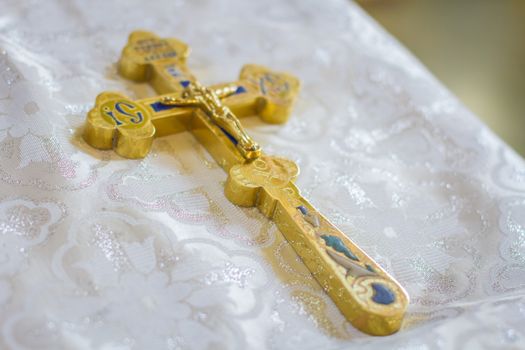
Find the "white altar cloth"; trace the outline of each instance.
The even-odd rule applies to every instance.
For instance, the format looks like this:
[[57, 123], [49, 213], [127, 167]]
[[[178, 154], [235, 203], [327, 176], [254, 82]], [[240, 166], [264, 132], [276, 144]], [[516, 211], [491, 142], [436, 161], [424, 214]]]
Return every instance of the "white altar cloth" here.
[[[525, 349], [525, 163], [434, 79], [418, 62], [353, 3], [341, 0], [197, 1], [31, 1], [3, 0], [0, 13], [0, 349], [474, 349]], [[244, 63], [257, 63], [294, 74], [303, 81], [303, 90], [288, 125], [266, 125], [253, 118], [243, 122], [267, 152], [295, 159], [303, 170], [297, 182], [306, 197], [405, 286], [412, 299], [403, 329], [391, 337], [372, 337], [359, 332], [349, 325], [311, 277], [272, 223], [253, 209], [241, 209], [229, 203], [222, 192], [226, 177], [188, 132], [155, 140], [152, 153], [145, 160], [125, 160], [110, 152], [91, 150], [81, 138], [79, 131], [97, 93], [106, 90], [121, 91], [136, 98], [152, 92], [144, 85], [131, 83], [118, 76], [115, 64], [130, 32], [140, 28], [186, 41], [194, 49], [187, 63], [204, 84], [233, 80]]]

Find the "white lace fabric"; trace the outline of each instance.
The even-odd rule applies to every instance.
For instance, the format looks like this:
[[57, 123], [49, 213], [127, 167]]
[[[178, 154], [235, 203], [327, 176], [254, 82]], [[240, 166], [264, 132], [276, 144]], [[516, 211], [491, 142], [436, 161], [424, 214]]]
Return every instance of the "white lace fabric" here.
[[[419, 63], [354, 4], [343, 0], [195, 1], [66, 1], [26, 2], [4, 0], [0, 20], [0, 349], [445, 349], [514, 349], [525, 348], [525, 162], [481, 123], [426, 71]], [[267, 125], [253, 117], [242, 122], [268, 153], [289, 157], [300, 165], [299, 188], [314, 205], [400, 281], [412, 298], [404, 329], [390, 337], [371, 337], [354, 329], [340, 314], [272, 224], [254, 209], [241, 209], [229, 203], [222, 193], [226, 176], [188, 132], [157, 139], [150, 154], [144, 160], [125, 160], [108, 151], [93, 150], [81, 139], [79, 130], [98, 93], [107, 90], [121, 91], [136, 99], [153, 93], [146, 85], [132, 83], [118, 76], [115, 64], [131, 30], [148, 29], [164, 37], [177, 37], [193, 48], [187, 64], [204, 84], [235, 80], [243, 64], [256, 63], [292, 73], [302, 80], [301, 96], [287, 125]]]

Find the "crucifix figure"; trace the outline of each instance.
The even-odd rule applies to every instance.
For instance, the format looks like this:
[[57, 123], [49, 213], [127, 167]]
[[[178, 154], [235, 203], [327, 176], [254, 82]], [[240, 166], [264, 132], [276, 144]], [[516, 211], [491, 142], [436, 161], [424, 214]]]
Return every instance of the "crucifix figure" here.
[[258, 114], [267, 123], [282, 123], [287, 121], [299, 90], [299, 81], [291, 75], [274, 72], [264, 67], [253, 65], [244, 66], [237, 82], [205, 87], [198, 82], [186, 66], [189, 47], [176, 39], [163, 39], [149, 32], [138, 31], [131, 34], [119, 62], [119, 71], [124, 77], [137, 81], [149, 81], [160, 96], [134, 101], [118, 93], [104, 92], [98, 95], [94, 107], [88, 114], [83, 134], [84, 139], [92, 146], [99, 149], [112, 149], [125, 158], [141, 158], [146, 156], [155, 137], [186, 131], [191, 132], [228, 175], [225, 187], [225, 195], [234, 204], [246, 207], [257, 207], [263, 214], [274, 222], [321, 286], [351, 323], [360, 330], [373, 335], [387, 335], [399, 330], [408, 302], [408, 296], [401, 286], [371, 258], [316, 210], [300, 193], [294, 182], [300, 171], [293, 161], [264, 154], [260, 146], [248, 135], [238, 119], [242, 117]]

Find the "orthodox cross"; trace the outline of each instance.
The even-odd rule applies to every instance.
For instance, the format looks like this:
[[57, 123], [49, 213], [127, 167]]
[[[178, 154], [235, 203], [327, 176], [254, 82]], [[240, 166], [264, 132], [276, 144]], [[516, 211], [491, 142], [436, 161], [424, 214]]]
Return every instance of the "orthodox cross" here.
[[187, 131], [192, 133], [228, 175], [225, 187], [225, 195], [234, 204], [245, 207], [256, 207], [267, 217], [273, 220], [314, 277], [344, 315], [357, 328], [372, 335], [387, 335], [399, 330], [408, 302], [408, 296], [401, 286], [369, 256], [314, 208], [300, 193], [294, 182], [299, 172], [298, 166], [293, 161], [264, 154], [261, 148], [246, 132], [239, 121], [240, 117], [257, 115], [267, 123], [282, 123], [287, 120], [299, 91], [299, 81], [289, 74], [274, 72], [262, 66], [244, 65], [237, 82], [205, 87], [199, 83], [186, 66], [189, 49], [187, 45], [175, 39], [163, 39], [150, 32], [136, 31], [131, 34], [119, 61], [119, 74], [134, 81], [147, 81], [162, 95], [135, 101], [115, 92], [103, 92], [97, 96], [94, 108], [89, 111], [84, 129], [83, 136], [87, 143], [98, 149], [112, 149], [125, 158], [143, 158], [149, 151], [154, 137]]

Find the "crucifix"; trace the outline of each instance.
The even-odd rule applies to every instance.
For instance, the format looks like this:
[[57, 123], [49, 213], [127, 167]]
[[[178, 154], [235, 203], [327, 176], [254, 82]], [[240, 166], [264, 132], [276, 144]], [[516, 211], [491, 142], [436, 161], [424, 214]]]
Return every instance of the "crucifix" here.
[[86, 142], [97, 149], [112, 149], [125, 158], [141, 158], [146, 156], [155, 137], [187, 131], [192, 133], [228, 175], [225, 187], [225, 196], [234, 204], [245, 207], [257, 207], [268, 219], [272, 219], [315, 278], [349, 322], [362, 331], [374, 335], [388, 335], [399, 330], [408, 304], [408, 295], [400, 285], [370, 257], [315, 209], [300, 193], [294, 182], [299, 173], [298, 167], [293, 161], [265, 154], [260, 147], [247, 133], [238, 118], [257, 115], [267, 123], [284, 123], [288, 118], [299, 91], [299, 81], [291, 75], [272, 71], [262, 66], [248, 65], [243, 67], [238, 81], [208, 87], [201, 85], [186, 66], [189, 49], [187, 45], [175, 39], [163, 39], [150, 32], [136, 31], [131, 34], [118, 63], [120, 75], [135, 81], [148, 81], [161, 95], [134, 101], [119, 93], [105, 92], [98, 95], [94, 107], [89, 111], [83, 133]]

